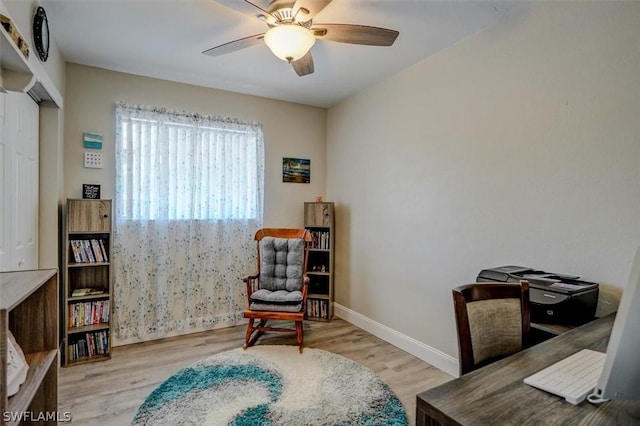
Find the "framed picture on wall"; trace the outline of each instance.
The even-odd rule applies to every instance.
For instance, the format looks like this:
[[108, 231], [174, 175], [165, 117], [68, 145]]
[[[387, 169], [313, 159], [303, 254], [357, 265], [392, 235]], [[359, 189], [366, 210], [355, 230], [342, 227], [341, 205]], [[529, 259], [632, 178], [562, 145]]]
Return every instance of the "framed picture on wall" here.
[[310, 159], [304, 159], [283, 157], [283, 182], [304, 183], [310, 183]]

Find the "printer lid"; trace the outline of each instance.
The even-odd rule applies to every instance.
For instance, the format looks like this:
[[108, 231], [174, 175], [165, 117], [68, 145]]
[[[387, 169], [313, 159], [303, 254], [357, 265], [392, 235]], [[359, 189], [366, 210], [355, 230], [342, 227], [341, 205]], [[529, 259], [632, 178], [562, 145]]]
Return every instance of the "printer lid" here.
[[524, 279], [528, 280], [530, 287], [544, 289], [544, 290], [568, 294], [578, 293], [598, 288], [598, 283], [589, 282], [580, 280], [570, 279], [562, 279], [552, 274], [546, 277], [538, 277], [534, 276], [530, 277], [525, 277]]
[[516, 282], [520, 280], [527, 280], [530, 287], [567, 294], [572, 294], [598, 288], [598, 284], [596, 283], [579, 280], [579, 276], [564, 274], [551, 273], [538, 270], [531, 268], [513, 265], [507, 265], [498, 267], [485, 269], [480, 272], [477, 279], [479, 281]]

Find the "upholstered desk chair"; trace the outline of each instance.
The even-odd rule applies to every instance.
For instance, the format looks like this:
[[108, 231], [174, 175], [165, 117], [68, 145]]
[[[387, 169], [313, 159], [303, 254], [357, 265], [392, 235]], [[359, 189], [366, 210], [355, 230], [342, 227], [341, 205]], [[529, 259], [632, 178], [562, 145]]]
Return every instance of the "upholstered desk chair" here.
[[[306, 275], [308, 255], [308, 244], [311, 240], [310, 232], [304, 229], [264, 228], [257, 231], [255, 235], [258, 253], [257, 259], [258, 273], [243, 278], [246, 284], [249, 307], [244, 311], [244, 317], [249, 319], [245, 340], [244, 349], [254, 344], [264, 331], [287, 332], [295, 332], [300, 352], [303, 352], [303, 324], [309, 279]], [[274, 327], [266, 326], [269, 320], [293, 321], [296, 328]], [[256, 318], [260, 323], [254, 325]]]
[[462, 375], [517, 352], [529, 346], [530, 332], [530, 313], [529, 290], [528, 282], [522, 281], [518, 283], [478, 283], [466, 285], [453, 289], [454, 306], [458, 336], [460, 374]]

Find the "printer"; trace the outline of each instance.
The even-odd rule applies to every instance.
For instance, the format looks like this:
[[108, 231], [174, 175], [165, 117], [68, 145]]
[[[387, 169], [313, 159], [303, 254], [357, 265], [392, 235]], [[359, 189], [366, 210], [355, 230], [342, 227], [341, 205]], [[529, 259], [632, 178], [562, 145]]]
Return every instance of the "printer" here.
[[531, 307], [531, 322], [568, 325], [580, 325], [590, 321], [594, 318], [598, 300], [599, 288], [597, 283], [579, 280], [579, 276], [551, 273], [520, 266], [509, 265], [482, 270], [477, 277], [476, 282], [518, 282], [522, 280], [528, 281]]

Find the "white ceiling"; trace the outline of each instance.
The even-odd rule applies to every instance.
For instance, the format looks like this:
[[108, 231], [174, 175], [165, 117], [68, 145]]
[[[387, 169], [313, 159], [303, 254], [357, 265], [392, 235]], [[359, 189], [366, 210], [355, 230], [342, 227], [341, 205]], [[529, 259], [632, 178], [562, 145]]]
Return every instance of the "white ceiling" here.
[[319, 40], [312, 49], [316, 72], [299, 78], [289, 64], [278, 59], [262, 44], [222, 56], [214, 57], [203, 55], [202, 51], [233, 40], [263, 32], [268, 27], [260, 21], [212, 0], [39, 0], [47, 12], [52, 38], [66, 61], [107, 69], [328, 108], [351, 95], [467, 37], [525, 10], [528, 1], [394, 0], [334, 0], [314, 18], [314, 23], [345, 23], [375, 26], [397, 30], [401, 33], [392, 47], [376, 47], [345, 44]]

